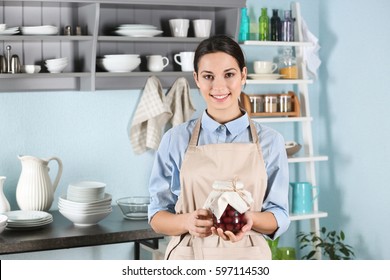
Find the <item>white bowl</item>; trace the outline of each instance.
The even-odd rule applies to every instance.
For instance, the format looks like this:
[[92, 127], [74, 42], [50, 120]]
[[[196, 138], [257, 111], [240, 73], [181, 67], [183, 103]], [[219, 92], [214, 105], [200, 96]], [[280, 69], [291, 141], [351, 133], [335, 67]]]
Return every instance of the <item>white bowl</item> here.
[[21, 68], [21, 72], [24, 73], [32, 74], [35, 73], [39, 73], [41, 69], [41, 66], [39, 65], [22, 65]]
[[140, 55], [138, 54], [111, 54], [109, 55], [104, 55], [104, 58], [113, 59], [122, 59], [120, 60], [127, 59], [135, 59], [140, 57]]
[[61, 203], [62, 206], [66, 206], [81, 209], [88, 209], [92, 207], [103, 207], [111, 204], [112, 198], [111, 194], [105, 193], [104, 199], [98, 201], [88, 202], [78, 202], [72, 201], [67, 199], [66, 195], [63, 195], [59, 197], [59, 204]]
[[8, 220], [8, 216], [4, 215], [5, 214], [0, 214], [0, 226], [6, 225], [6, 224]]
[[68, 64], [62, 64], [60, 65], [53, 66], [47, 65], [46, 66], [47, 68], [50, 73], [60, 73], [66, 68]]
[[102, 66], [103, 64], [104, 69], [110, 72], [130, 72], [137, 68], [140, 64], [141, 63], [141, 59], [140, 58], [136, 58], [130, 61], [126, 61], [114, 59], [114, 60], [104, 58], [101, 60]]
[[68, 211], [59, 209], [59, 212], [65, 217], [69, 220], [73, 222], [75, 226], [91, 226], [96, 224], [102, 220], [109, 215], [112, 211], [113, 210], [104, 212], [89, 214], [75, 213]]
[[50, 59], [44, 61], [48, 64], [58, 64], [58, 63], [60, 64], [64, 62], [68, 62], [68, 58], [66, 57], [62, 58]]

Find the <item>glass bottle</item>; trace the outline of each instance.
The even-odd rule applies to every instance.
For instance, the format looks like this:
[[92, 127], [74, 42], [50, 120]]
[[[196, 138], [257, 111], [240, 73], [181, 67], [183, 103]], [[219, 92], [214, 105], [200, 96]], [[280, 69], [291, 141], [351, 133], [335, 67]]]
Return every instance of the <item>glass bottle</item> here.
[[291, 10], [285, 10], [284, 13], [284, 19], [282, 23], [281, 33], [282, 35], [282, 41], [294, 41], [294, 21], [292, 18], [291, 14]]
[[270, 21], [271, 25], [271, 33], [270, 31], [271, 36], [270, 37], [271, 41], [280, 41], [281, 35], [281, 20], [278, 14], [278, 9], [273, 9], [273, 14]]
[[261, 15], [259, 18], [259, 40], [261, 41], [265, 41], [269, 40], [269, 18], [267, 14], [267, 8], [262, 8], [261, 11]]
[[243, 42], [241, 41], [249, 40], [249, 31], [250, 21], [249, 17], [247, 13], [247, 8], [242, 8], [241, 11], [241, 19], [239, 37], [239, 41]]
[[290, 47], [286, 47], [282, 49], [282, 54], [279, 58], [279, 64], [278, 68], [279, 70], [279, 74], [283, 76], [280, 78], [287, 79], [297, 79], [298, 77], [298, 70], [296, 62], [296, 58], [294, 57], [292, 48]]

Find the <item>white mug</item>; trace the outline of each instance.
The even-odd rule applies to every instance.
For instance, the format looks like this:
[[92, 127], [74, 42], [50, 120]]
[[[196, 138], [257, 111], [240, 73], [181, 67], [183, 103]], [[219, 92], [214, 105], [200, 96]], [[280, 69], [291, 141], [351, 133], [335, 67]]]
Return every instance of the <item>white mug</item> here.
[[170, 19], [169, 22], [170, 27], [172, 36], [175, 37], [187, 37], [189, 26], [189, 19]]
[[277, 64], [272, 62], [273, 61], [254, 61], [253, 68], [254, 66], [254, 72], [257, 74], [269, 74], [274, 73], [277, 68]]
[[195, 37], [209, 37], [210, 35], [212, 20], [206, 19], [195, 19], [197, 20], [193, 20], [193, 25], [194, 29]]
[[194, 65], [193, 67], [194, 59], [194, 52], [180, 52], [179, 54], [175, 54], [174, 57], [175, 62], [181, 66], [182, 71], [194, 71]]
[[150, 72], [161, 72], [169, 63], [169, 59], [160, 55], [149, 55], [151, 56], [147, 56], [147, 67]]

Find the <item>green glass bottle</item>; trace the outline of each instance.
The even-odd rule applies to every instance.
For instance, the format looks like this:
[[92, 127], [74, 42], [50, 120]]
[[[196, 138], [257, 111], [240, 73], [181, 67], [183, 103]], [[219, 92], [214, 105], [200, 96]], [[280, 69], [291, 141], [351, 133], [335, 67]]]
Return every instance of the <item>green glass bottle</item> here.
[[269, 18], [267, 14], [267, 8], [262, 8], [261, 10], [261, 14], [259, 18], [259, 40], [261, 41], [265, 41], [269, 40]]

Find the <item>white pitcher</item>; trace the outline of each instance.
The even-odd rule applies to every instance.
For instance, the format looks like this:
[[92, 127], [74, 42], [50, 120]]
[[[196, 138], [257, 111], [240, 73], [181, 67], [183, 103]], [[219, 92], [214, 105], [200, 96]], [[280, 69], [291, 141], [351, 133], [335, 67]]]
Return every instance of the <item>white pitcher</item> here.
[[3, 188], [4, 183], [6, 179], [6, 177], [4, 176], [0, 176], [0, 213], [2, 213], [10, 211], [10, 205], [4, 193]]
[[[16, 200], [18, 205], [21, 210], [30, 210], [45, 211], [49, 210], [54, 199], [54, 193], [58, 185], [62, 172], [62, 163], [60, 159], [56, 157], [52, 157], [47, 159], [42, 159], [31, 156], [19, 156], [18, 158], [21, 160], [22, 168], [21, 174], [17, 185], [16, 194]], [[52, 184], [49, 174], [49, 170], [48, 163], [53, 160], [57, 161], [58, 165], [58, 171], [54, 181]]]

